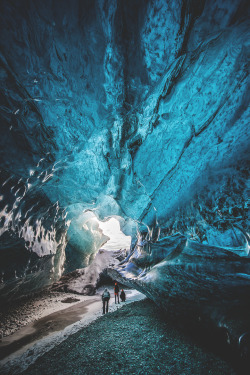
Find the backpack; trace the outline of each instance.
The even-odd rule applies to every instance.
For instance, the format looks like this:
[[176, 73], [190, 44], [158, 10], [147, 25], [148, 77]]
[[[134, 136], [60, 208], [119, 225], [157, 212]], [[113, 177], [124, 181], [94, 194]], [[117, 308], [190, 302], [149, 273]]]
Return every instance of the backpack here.
[[103, 295], [101, 296], [104, 298], [110, 298], [110, 293], [108, 291], [104, 291]]

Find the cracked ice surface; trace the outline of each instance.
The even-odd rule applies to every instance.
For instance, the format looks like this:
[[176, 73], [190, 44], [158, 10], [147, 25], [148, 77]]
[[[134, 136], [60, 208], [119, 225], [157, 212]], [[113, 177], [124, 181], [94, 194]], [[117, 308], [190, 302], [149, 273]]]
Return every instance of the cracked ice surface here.
[[[3, 0], [1, 4], [1, 67], [0, 76], [3, 93], [1, 105], [1, 204], [2, 281], [11, 280], [25, 290], [29, 290], [32, 284], [42, 285], [59, 277], [63, 271], [87, 266], [106, 239], [99, 230], [88, 226], [89, 216], [103, 220], [113, 216], [118, 217], [124, 233], [135, 238], [137, 231], [153, 231], [159, 237], [180, 232], [191, 239], [204, 244], [238, 249], [249, 254], [248, 196], [247, 191], [249, 176], [247, 167], [249, 142], [248, 119], [249, 113], [247, 87], [248, 20], [245, 1], [146, 1], [59, 1], [43, 1], [11, 2]], [[36, 283], [31, 282], [36, 275]]]

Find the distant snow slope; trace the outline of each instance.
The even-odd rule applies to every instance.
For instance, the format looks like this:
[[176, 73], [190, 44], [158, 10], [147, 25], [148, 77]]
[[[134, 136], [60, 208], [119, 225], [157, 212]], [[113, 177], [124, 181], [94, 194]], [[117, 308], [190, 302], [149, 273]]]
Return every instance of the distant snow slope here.
[[96, 289], [99, 278], [101, 272], [108, 268], [117, 266], [126, 256], [126, 250], [121, 250], [115, 251], [100, 249], [92, 262], [88, 267], [81, 269], [75, 271], [62, 277], [57, 283], [53, 285], [53, 290], [57, 290], [73, 292], [86, 295], [91, 295], [95, 294]]

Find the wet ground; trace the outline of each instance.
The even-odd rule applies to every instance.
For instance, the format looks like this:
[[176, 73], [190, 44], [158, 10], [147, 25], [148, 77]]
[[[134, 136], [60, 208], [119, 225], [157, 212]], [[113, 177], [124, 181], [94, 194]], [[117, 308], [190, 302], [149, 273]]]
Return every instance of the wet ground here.
[[62, 330], [66, 327], [80, 320], [84, 315], [87, 311], [86, 307], [94, 302], [98, 302], [98, 306], [100, 303], [100, 299], [96, 297], [91, 300], [79, 303], [76, 304], [65, 309], [51, 314], [42, 318], [37, 321], [26, 326], [6, 338], [4, 338], [0, 344], [0, 359], [2, 359], [18, 350], [27, 345], [53, 333]]
[[[59, 292], [55, 293], [49, 290], [43, 292], [35, 296], [31, 296], [20, 301], [16, 301], [6, 306], [2, 305], [0, 311], [1, 328], [4, 335], [0, 341], [0, 374], [20, 374], [37, 360], [41, 356], [81, 329], [102, 316], [102, 306], [101, 295], [105, 287], [104, 286], [99, 288], [96, 295], [92, 296], [85, 296]], [[127, 298], [126, 304], [128, 304], [145, 298], [146, 297], [137, 290], [126, 290]], [[115, 300], [112, 292], [113, 287], [107, 286], [109, 288], [111, 295], [109, 306], [110, 313], [115, 311], [125, 304], [115, 304]]]
[[222, 359], [205, 346], [189, 335], [184, 333], [174, 325], [154, 303], [148, 300], [144, 300], [126, 306], [112, 313], [105, 315], [73, 335], [40, 358], [23, 373], [27, 375], [38, 375], [94, 374], [104, 375], [119, 374], [137, 374], [206, 375], [229, 375], [237, 373], [228, 361]]

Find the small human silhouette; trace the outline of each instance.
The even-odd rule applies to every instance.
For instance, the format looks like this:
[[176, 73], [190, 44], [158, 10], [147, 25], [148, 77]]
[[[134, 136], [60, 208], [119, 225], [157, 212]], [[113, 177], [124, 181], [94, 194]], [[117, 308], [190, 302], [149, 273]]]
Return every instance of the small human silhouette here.
[[105, 309], [107, 314], [108, 312], [109, 302], [110, 298], [110, 294], [107, 288], [106, 287], [102, 295], [103, 307], [103, 314], [105, 314]]
[[115, 303], [116, 305], [116, 300], [118, 300], [118, 305], [120, 303], [119, 300], [119, 287], [116, 281], [115, 284], [114, 290], [115, 298]]
[[125, 302], [126, 299], [126, 295], [123, 289], [122, 289], [120, 294], [121, 302]]

